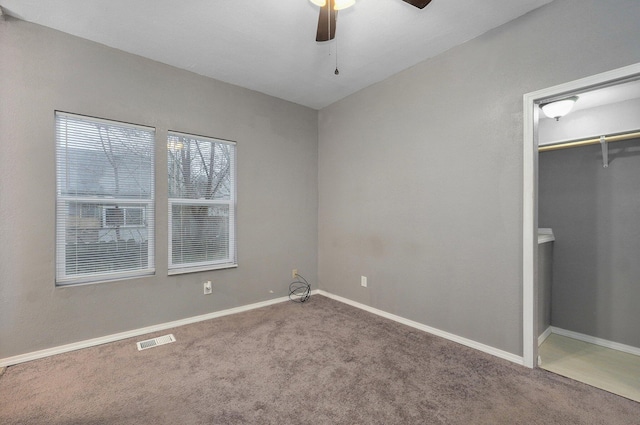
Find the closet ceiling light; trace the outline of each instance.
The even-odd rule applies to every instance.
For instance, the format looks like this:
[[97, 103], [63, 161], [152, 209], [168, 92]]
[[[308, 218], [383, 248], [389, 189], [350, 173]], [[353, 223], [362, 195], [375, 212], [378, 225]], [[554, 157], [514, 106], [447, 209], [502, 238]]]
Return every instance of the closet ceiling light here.
[[569, 113], [578, 99], [578, 96], [572, 96], [572, 97], [553, 102], [548, 103], [540, 105], [540, 107], [545, 115], [550, 118], [555, 118], [557, 122], [561, 117], [562, 117]]

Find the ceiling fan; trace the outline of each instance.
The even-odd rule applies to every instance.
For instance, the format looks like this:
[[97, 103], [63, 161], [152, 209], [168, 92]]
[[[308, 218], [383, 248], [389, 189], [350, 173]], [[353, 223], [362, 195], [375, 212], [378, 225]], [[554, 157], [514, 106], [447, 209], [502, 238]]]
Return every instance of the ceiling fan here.
[[[320, 42], [332, 40], [335, 36], [336, 22], [336, 15], [337, 11], [351, 6], [355, 4], [355, 0], [309, 0], [313, 3], [321, 7], [319, 15], [318, 26], [317, 30], [316, 41]], [[433, 0], [402, 0], [422, 10]]]

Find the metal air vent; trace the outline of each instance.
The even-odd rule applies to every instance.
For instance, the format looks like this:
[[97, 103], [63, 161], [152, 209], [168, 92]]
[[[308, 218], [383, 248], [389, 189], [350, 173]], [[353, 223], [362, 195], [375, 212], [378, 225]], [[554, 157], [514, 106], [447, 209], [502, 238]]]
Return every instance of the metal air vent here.
[[167, 335], [143, 341], [137, 342], [137, 346], [139, 351], [150, 348], [170, 343], [177, 341], [176, 340], [173, 334]]

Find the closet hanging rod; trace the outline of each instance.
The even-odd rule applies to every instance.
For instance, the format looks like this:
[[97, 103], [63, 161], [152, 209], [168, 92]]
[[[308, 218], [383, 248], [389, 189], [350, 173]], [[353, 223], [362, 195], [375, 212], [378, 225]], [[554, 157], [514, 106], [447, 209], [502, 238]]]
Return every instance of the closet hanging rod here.
[[[547, 145], [539, 146], [537, 151], [542, 152], [563, 149], [568, 148], [577, 147], [601, 143], [601, 137], [595, 137], [593, 138], [573, 140]], [[616, 133], [618, 134], [607, 135], [603, 136], [606, 142], [608, 143], [627, 140], [636, 138], [640, 138], [640, 131], [632, 131], [634, 132]]]

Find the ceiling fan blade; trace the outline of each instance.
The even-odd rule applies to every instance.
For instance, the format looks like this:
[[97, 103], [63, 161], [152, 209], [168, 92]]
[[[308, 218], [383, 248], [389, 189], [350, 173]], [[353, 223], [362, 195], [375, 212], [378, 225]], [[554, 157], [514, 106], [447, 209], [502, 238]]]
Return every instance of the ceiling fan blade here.
[[334, 0], [327, 0], [325, 5], [320, 9], [317, 32], [316, 41], [320, 42], [327, 41], [334, 39], [335, 35], [336, 23], [336, 12], [333, 7], [334, 3]]
[[432, 0], [402, 0], [420, 9], [422, 9], [428, 5], [431, 1]]

